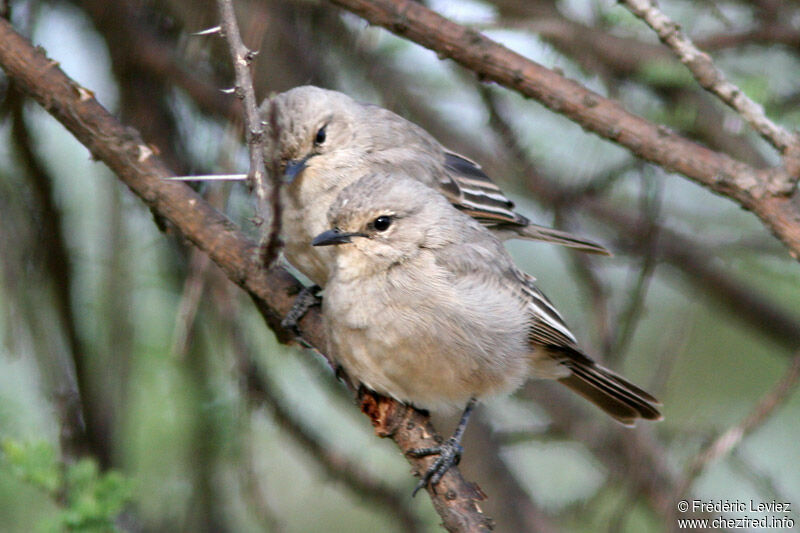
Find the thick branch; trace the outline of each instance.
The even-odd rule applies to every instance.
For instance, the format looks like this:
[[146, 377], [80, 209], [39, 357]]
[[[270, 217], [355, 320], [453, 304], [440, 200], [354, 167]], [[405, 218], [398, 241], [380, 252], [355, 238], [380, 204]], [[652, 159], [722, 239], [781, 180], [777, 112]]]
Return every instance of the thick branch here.
[[680, 173], [717, 193], [730, 198], [757, 214], [784, 243], [796, 258], [800, 257], [800, 194], [796, 191], [789, 197], [774, 194], [779, 190], [785, 193], [783, 186], [791, 180], [782, 169], [759, 170], [697, 144], [625, 110], [618, 104], [508, 49], [474, 30], [461, 26], [410, 0], [330, 0], [367, 20], [434, 51], [442, 58], [449, 58], [474, 72], [483, 80], [493, 81], [535, 99], [554, 111], [566, 116], [587, 130], [620, 144], [639, 157], [659, 165], [668, 171]]
[[[66, 76], [56, 63], [14, 31], [8, 21], [0, 20], [0, 65], [25, 93], [32, 97], [67, 128], [96, 158], [102, 161], [139, 197], [156, 213], [170, 222], [188, 239], [207, 254], [231, 280], [249, 293], [267, 322], [282, 342], [291, 341], [291, 335], [280, 327], [280, 319], [290, 308], [300, 283], [284, 269], [277, 266], [266, 270], [259, 261], [258, 247], [241, 233], [236, 226], [186, 185], [161, 179], [173, 175], [143, 142], [137, 132], [122, 125], [96, 101], [92, 93]], [[488, 529], [488, 519], [478, 509], [479, 490], [462, 478], [457, 468], [452, 468], [437, 487], [429, 488], [429, 493], [446, 527], [452, 531], [478, 531]], [[390, 436], [403, 450], [429, 446], [436, 435], [427, 416], [387, 398], [375, 397], [370, 415], [374, 422], [380, 422], [381, 436]], [[319, 348], [326, 346], [320, 314], [312, 310], [299, 324], [304, 340]], [[481, 525], [468, 530], [466, 525]]]

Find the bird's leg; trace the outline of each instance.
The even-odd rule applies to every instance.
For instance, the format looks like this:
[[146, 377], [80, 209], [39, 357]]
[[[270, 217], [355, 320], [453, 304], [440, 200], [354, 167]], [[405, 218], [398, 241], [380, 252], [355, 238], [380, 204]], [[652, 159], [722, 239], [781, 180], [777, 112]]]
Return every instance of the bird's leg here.
[[438, 459], [431, 466], [424, 474], [412, 493], [412, 498], [421, 489], [429, 484], [434, 485], [438, 483], [446, 472], [453, 466], [458, 464], [463, 452], [463, 448], [460, 443], [472, 412], [477, 402], [476, 398], [473, 397], [468, 401], [458, 425], [455, 430], [452, 436], [442, 445], [428, 448], [414, 449], [408, 451], [407, 455], [418, 458], [430, 455], [439, 455]]
[[308, 311], [312, 307], [321, 303], [321, 297], [317, 294], [323, 289], [318, 285], [314, 284], [299, 291], [294, 301], [293, 305], [281, 323], [284, 328], [289, 329], [294, 332], [297, 337], [301, 334], [298, 328], [298, 322]]

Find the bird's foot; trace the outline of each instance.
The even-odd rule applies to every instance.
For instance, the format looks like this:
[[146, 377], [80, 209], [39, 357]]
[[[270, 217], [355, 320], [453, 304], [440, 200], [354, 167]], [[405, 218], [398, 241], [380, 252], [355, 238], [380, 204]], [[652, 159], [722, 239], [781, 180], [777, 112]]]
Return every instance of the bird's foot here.
[[322, 300], [318, 293], [321, 291], [321, 287], [316, 284], [305, 288], [299, 291], [294, 301], [293, 305], [281, 323], [284, 328], [289, 329], [297, 336], [300, 336], [298, 323], [311, 307], [321, 304]]
[[441, 445], [432, 447], [408, 450], [407, 455], [418, 458], [434, 455], [439, 455], [435, 462], [430, 466], [412, 492], [412, 498], [421, 489], [430, 484], [431, 486], [437, 484], [448, 470], [459, 463], [463, 452], [461, 440], [477, 400], [473, 397], [468, 401], [460, 420], [452, 436]]
[[436, 460], [427, 470], [415, 487], [412, 493], [413, 498], [418, 491], [429, 484], [433, 485], [437, 484], [448, 470], [459, 463], [464, 449], [455, 437], [451, 437], [446, 442], [441, 445], [433, 447], [408, 450], [407, 455], [418, 458], [433, 455], [439, 456]]

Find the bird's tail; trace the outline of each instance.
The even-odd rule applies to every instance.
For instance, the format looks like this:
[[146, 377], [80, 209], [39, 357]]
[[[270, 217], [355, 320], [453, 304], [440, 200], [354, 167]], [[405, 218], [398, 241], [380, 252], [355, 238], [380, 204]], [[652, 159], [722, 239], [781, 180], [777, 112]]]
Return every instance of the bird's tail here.
[[572, 248], [587, 253], [602, 255], [611, 256], [611, 252], [602, 245], [567, 232], [535, 224], [528, 222], [528, 225], [502, 224], [497, 226], [505, 238], [519, 238], [555, 244]]
[[645, 391], [609, 370], [602, 367], [584, 355], [582, 358], [570, 358], [561, 362], [571, 371], [570, 375], [558, 380], [572, 390], [590, 401], [624, 425], [631, 426], [635, 425], [636, 420], [640, 418], [648, 420], [662, 420], [662, 415], [656, 406], [661, 404], [658, 400]]

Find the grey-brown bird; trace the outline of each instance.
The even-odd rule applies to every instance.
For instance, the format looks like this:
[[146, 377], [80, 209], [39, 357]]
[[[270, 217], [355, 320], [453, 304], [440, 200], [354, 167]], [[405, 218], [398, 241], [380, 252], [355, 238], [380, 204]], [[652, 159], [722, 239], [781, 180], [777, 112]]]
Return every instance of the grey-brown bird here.
[[441, 448], [417, 451], [419, 455], [438, 453], [440, 457], [414, 491], [428, 483], [436, 483], [460, 454], [460, 438], [476, 398], [513, 391], [530, 377], [555, 379], [583, 396], [623, 424], [633, 425], [637, 419], [660, 420], [656, 398], [595, 362], [582, 351], [557, 310], [534, 284], [534, 279], [518, 269], [500, 241], [474, 219], [453, 207], [442, 194], [405, 173], [376, 172], [362, 177], [340, 191], [327, 213], [328, 229], [313, 238], [314, 248], [325, 246], [333, 254], [322, 307], [332, 356], [354, 382], [420, 408], [437, 409], [468, 405], [455, 435]]
[[389, 180], [395, 171], [412, 177], [443, 196], [454, 206], [486, 226], [500, 239], [521, 238], [560, 244], [586, 252], [609, 254], [601, 245], [561, 231], [534, 224], [528, 218], [514, 211], [514, 205], [481, 169], [476, 163], [445, 148], [425, 130], [389, 110], [374, 105], [359, 103], [343, 93], [310, 86], [302, 86], [277, 95], [263, 104], [261, 110], [263, 122], [278, 129], [277, 147], [273, 141], [265, 149], [269, 158], [277, 154], [287, 183], [283, 189], [282, 220], [286, 258], [315, 283], [324, 287], [331, 263], [330, 250], [310, 247], [311, 239], [325, 229], [328, 208], [344, 187], [366, 173], [378, 173]]

